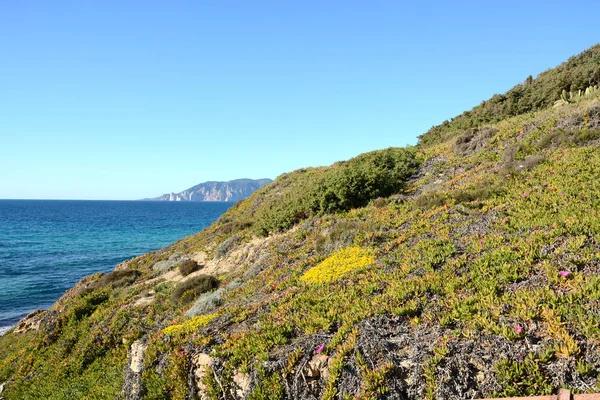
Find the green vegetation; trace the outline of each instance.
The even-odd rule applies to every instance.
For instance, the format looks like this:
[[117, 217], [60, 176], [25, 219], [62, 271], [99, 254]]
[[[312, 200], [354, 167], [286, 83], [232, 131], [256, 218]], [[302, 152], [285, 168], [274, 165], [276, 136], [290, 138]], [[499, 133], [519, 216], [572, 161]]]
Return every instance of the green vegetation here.
[[205, 293], [217, 288], [219, 284], [218, 279], [211, 275], [199, 275], [186, 280], [181, 283], [173, 290], [172, 297], [172, 301], [175, 303], [187, 304], [203, 293]]
[[178, 268], [181, 275], [185, 277], [199, 269], [199, 267], [198, 263], [192, 260], [187, 260], [179, 264]]
[[587, 95], [590, 99], [598, 93], [595, 86], [600, 85], [600, 45], [594, 46], [557, 67], [544, 72], [534, 79], [528, 79], [522, 84], [517, 85], [503, 95], [495, 95], [490, 99], [452, 119], [432, 128], [426, 133], [420, 137], [422, 144], [431, 144], [443, 142], [460, 131], [498, 122], [519, 115], [548, 108], [557, 100], [573, 101]]
[[[39, 329], [0, 337], [0, 383], [10, 381], [2, 395], [9, 399], [46, 398], [117, 398], [124, 387], [129, 395], [160, 399], [188, 399], [203, 393], [214, 399], [241, 397], [267, 399], [310, 397], [328, 399], [376, 399], [395, 393], [408, 398], [468, 398], [549, 394], [563, 386], [577, 392], [600, 392], [600, 312], [600, 92], [585, 89], [598, 81], [598, 45], [590, 50], [463, 115], [427, 133], [416, 148], [379, 150], [327, 167], [305, 169], [286, 174], [233, 207], [211, 227], [155, 253], [132, 260], [127, 270], [90, 278], [41, 317]], [[153, 270], [153, 265], [177, 252], [188, 256], [198, 252], [219, 276], [199, 275], [178, 284], [168, 279], [170, 272]], [[135, 375], [127, 364], [132, 342], [145, 344], [142, 371]], [[220, 286], [213, 306], [186, 315], [193, 299]], [[552, 107], [563, 91], [583, 90], [561, 106]]]

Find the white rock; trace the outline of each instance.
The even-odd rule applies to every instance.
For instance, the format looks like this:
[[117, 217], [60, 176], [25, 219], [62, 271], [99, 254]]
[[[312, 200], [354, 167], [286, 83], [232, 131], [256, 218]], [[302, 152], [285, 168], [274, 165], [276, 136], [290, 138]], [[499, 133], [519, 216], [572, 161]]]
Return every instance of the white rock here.
[[238, 371], [233, 377], [233, 381], [237, 386], [235, 391], [238, 398], [244, 398], [250, 393], [251, 385], [251, 380], [249, 375]]
[[143, 344], [140, 340], [136, 340], [131, 347], [131, 356], [130, 369], [135, 373], [140, 373], [142, 370], [143, 360], [143, 356], [146, 349], [147, 345]]

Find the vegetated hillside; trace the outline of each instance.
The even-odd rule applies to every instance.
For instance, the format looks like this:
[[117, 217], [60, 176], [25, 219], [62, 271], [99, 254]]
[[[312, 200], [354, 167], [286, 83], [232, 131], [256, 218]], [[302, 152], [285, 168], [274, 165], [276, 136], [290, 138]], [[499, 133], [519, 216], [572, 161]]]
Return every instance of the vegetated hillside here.
[[[2, 394], [7, 399], [48, 398], [247, 399], [422, 398], [457, 399], [497, 396], [548, 394], [562, 387], [581, 392], [600, 391], [600, 150], [600, 92], [592, 87], [553, 106], [559, 95], [532, 111], [488, 123], [449, 130], [412, 148], [394, 148], [364, 154], [346, 162], [287, 173], [236, 205], [209, 228], [161, 250], [125, 262], [108, 275], [97, 274], [82, 281], [49, 310], [29, 317], [14, 331], [0, 338], [0, 383], [8, 381]], [[589, 72], [567, 63], [560, 67], [581, 75]]]

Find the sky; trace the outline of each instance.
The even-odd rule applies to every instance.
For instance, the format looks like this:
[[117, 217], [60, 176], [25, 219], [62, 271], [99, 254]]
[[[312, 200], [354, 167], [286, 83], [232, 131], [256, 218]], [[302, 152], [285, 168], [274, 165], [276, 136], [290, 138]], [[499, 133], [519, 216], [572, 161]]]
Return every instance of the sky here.
[[216, 1], [88, 0], [68, 1], [0, 1], [0, 199], [136, 199], [181, 191], [203, 181], [274, 177], [302, 167], [326, 165], [375, 149], [416, 144], [418, 136], [430, 128], [539, 73], [599, 42], [600, 28], [589, 19], [600, 13], [598, 1], [431, 1], [427, 2], [330, 0], [326, 1]]

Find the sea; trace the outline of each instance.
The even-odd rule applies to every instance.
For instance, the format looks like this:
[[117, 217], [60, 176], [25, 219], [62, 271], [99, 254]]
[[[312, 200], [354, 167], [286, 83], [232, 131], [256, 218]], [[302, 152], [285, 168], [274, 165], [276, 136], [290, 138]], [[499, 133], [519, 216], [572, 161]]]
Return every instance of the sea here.
[[83, 277], [99, 272], [109, 272], [122, 261], [147, 252], [161, 248], [208, 226], [229, 208], [234, 203], [214, 202], [156, 202], [134, 201], [80, 201], [58, 200], [0, 200], [0, 335], [18, 322], [25, 315], [37, 309], [47, 309], [67, 290]]

